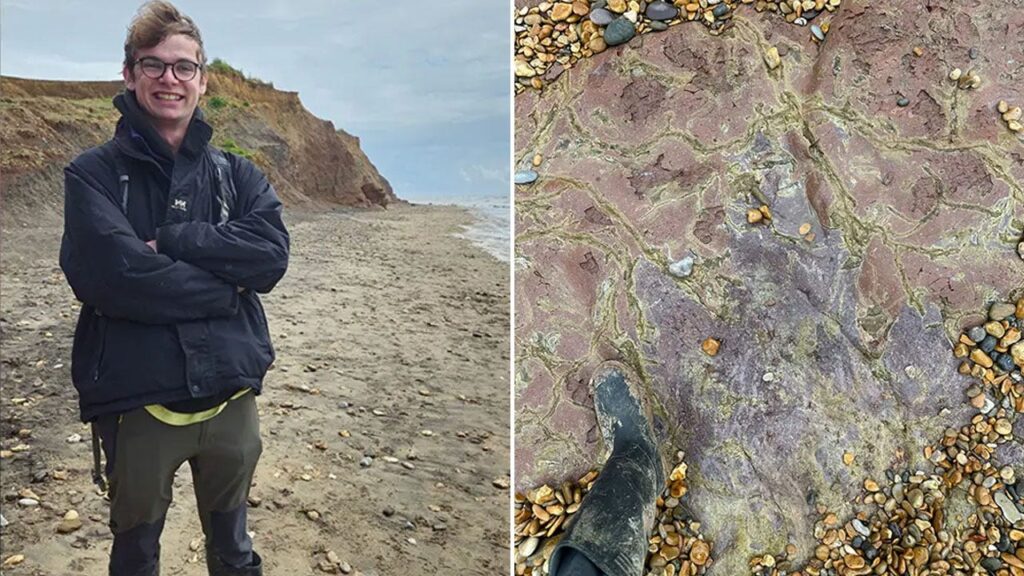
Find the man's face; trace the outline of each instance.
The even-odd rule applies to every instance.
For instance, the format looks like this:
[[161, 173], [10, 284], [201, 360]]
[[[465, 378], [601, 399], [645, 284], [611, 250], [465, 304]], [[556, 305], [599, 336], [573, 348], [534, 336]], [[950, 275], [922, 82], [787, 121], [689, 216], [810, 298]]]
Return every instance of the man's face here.
[[[138, 102], [151, 117], [156, 124], [173, 125], [189, 122], [201, 96], [206, 92], [207, 80], [204, 71], [199, 71], [192, 79], [185, 81], [177, 79], [172, 69], [173, 64], [181, 60], [198, 61], [199, 45], [192, 39], [183, 35], [170, 35], [155, 47], [139, 50], [135, 56], [136, 63], [122, 71], [127, 88], [135, 91]], [[139, 61], [145, 58], [154, 58], [169, 64], [159, 78], [150, 78], [145, 74]]]

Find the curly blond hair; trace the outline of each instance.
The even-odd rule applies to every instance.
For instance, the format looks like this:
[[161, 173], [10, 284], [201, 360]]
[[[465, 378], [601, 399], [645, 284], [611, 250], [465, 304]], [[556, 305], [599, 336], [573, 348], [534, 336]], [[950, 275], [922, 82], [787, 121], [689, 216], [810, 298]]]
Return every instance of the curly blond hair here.
[[129, 25], [124, 47], [124, 66], [130, 69], [134, 63], [138, 50], [155, 47], [171, 35], [180, 34], [193, 39], [198, 45], [197, 61], [205, 68], [206, 57], [199, 28], [191, 18], [180, 12], [172, 3], [162, 0], [151, 0], [141, 6]]

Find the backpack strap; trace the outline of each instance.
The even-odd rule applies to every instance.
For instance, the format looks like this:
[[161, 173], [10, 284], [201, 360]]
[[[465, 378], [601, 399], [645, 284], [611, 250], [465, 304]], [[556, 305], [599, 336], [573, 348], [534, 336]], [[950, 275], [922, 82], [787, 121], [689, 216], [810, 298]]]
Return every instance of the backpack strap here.
[[115, 148], [113, 155], [115, 166], [118, 176], [119, 187], [121, 195], [120, 204], [121, 210], [124, 215], [128, 217], [128, 195], [130, 179], [124, 157], [120, 150]]
[[237, 200], [237, 192], [233, 183], [233, 172], [231, 164], [224, 152], [212, 146], [208, 146], [208, 151], [215, 167], [218, 190], [217, 198], [220, 209], [218, 225], [222, 225], [228, 222]]
[[91, 437], [93, 461], [93, 469], [92, 478], [94, 483], [100, 491], [105, 493], [108, 489], [108, 485], [103, 473], [103, 470], [101, 466], [100, 453], [99, 434], [97, 428], [97, 423], [94, 419], [91, 423]]

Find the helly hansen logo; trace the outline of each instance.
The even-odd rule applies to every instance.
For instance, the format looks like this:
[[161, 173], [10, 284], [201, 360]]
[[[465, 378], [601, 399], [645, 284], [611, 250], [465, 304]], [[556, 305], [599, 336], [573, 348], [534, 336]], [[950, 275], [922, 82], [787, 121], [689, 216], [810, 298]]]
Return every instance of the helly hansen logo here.
[[187, 209], [187, 203], [185, 199], [175, 199], [172, 205], [172, 209], [181, 211], [186, 213]]

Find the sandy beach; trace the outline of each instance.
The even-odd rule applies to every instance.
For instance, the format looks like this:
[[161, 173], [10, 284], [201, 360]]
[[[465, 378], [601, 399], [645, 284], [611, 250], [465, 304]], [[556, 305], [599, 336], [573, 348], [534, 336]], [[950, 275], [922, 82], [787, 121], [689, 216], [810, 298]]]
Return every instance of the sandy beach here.
[[[509, 437], [509, 266], [456, 235], [471, 216], [459, 207], [401, 207], [381, 211], [287, 212], [286, 218], [292, 237], [291, 269], [275, 291], [263, 299], [278, 356], [259, 401], [264, 449], [252, 490], [250, 527], [269, 574], [355, 573], [385, 575], [416, 573], [492, 574], [508, 572], [507, 534]], [[89, 431], [77, 418], [77, 398], [70, 381], [70, 346], [78, 306], [57, 265], [59, 224], [38, 228], [7, 227], [3, 234], [0, 327], [3, 343], [0, 418], [2, 428], [3, 560], [20, 553], [25, 561], [3, 569], [5, 574], [59, 575], [105, 573], [110, 539], [106, 503], [92, 485]], [[180, 470], [162, 542], [162, 575], [205, 575], [201, 536], [187, 465]], [[84, 525], [68, 535], [56, 531], [67, 511], [76, 510]], [[29, 489], [38, 497], [39, 506], [19, 506], [19, 492]]]

